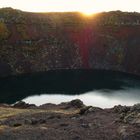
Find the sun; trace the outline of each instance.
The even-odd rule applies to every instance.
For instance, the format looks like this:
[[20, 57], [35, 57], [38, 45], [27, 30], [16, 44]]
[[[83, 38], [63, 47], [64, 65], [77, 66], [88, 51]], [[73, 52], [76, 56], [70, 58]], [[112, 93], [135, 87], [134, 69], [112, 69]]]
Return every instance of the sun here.
[[93, 16], [95, 12], [92, 10], [84, 10], [80, 12], [82, 13], [82, 14], [86, 16]]
[[92, 12], [81, 12], [86, 16], [91, 16], [95, 13]]

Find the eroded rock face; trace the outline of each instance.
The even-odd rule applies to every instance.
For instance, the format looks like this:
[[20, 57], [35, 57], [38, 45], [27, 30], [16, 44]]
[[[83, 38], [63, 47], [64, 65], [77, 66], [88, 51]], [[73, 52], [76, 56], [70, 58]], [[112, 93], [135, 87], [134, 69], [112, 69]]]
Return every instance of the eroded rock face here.
[[[140, 67], [139, 63], [140, 53], [140, 37], [140, 14], [136, 13], [124, 13], [119, 11], [113, 12], [103, 13], [97, 14], [97, 16], [89, 18], [84, 17], [78, 13], [49, 13], [43, 14], [25, 13], [21, 11], [9, 8], [5, 9], [0, 9], [0, 18], [1, 31], [0, 40], [0, 63], [5, 64], [4, 68], [6, 75], [26, 73], [42, 71], [46, 71], [56, 69], [80, 69], [78, 68], [87, 69], [105, 69], [128, 72], [138, 74], [140, 74]], [[9, 68], [5, 70], [5, 69], [6, 65], [9, 65]], [[7, 34], [2, 33], [6, 30]], [[3, 72], [0, 72], [0, 75], [3, 75]]]

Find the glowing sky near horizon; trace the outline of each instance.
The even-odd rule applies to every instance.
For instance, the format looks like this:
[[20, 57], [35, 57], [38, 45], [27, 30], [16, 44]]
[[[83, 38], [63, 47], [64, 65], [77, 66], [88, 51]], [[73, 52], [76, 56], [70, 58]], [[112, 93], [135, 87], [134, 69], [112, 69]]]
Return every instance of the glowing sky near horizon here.
[[73, 11], [77, 11], [90, 13], [94, 13], [104, 11], [120, 10], [125, 11], [140, 12], [140, 0], [0, 0], [0, 7], [11, 7], [16, 9], [20, 9], [24, 11], [37, 12], [49, 12], [51, 11], [56, 12]]

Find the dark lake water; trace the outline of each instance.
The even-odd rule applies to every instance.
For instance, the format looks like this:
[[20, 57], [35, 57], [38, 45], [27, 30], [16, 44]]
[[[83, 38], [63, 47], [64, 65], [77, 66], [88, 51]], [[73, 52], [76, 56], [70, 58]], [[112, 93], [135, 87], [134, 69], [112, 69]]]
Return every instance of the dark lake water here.
[[132, 105], [136, 103], [140, 103], [140, 77], [134, 75], [117, 72], [101, 70], [58, 70], [56, 71], [52, 71], [40, 73], [28, 74], [17, 76], [12, 76], [0, 79], [0, 103], [6, 103], [13, 104], [18, 101], [22, 100], [28, 103], [32, 103], [38, 105], [46, 103], [53, 103], [57, 104], [63, 102], [69, 101], [73, 99], [80, 99], [87, 105], [97, 106], [103, 108], [112, 107], [119, 104], [124, 105]]

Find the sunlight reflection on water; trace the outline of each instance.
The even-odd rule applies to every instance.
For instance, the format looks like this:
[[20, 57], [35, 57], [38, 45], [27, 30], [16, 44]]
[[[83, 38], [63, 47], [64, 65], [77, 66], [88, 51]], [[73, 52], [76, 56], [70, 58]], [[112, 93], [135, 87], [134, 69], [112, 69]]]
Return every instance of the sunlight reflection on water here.
[[124, 90], [119, 90], [113, 91], [109, 90], [107, 91], [99, 90], [87, 92], [79, 95], [72, 95], [54, 94], [45, 94], [30, 96], [22, 100], [28, 103], [35, 104], [39, 106], [40, 105], [47, 103], [51, 103], [58, 104], [62, 102], [65, 102], [70, 101], [74, 99], [79, 99], [83, 101], [85, 105], [90, 105], [104, 108], [108, 108], [112, 107], [116, 105], [125, 105], [129, 106], [140, 102], [140, 89], [130, 89], [128, 88]]

